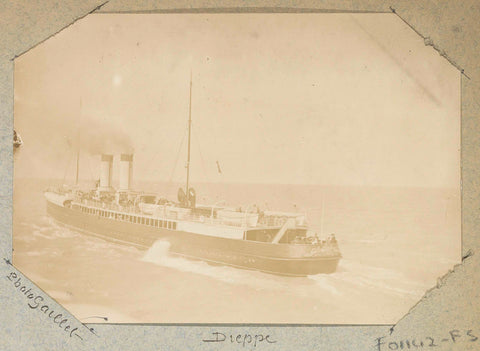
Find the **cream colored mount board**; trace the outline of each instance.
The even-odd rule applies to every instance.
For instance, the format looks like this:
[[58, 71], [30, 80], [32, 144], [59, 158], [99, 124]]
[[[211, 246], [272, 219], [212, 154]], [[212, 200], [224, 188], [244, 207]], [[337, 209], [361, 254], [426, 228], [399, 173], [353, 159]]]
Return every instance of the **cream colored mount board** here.
[[[221, 2], [185, 2], [161, 6], [150, 2], [82, 2], [5, 4], [2, 16], [2, 119], [2, 275], [1, 349], [51, 350], [280, 349], [405, 350], [409, 349], [474, 350], [479, 346], [478, 299], [478, 191], [476, 179], [478, 163], [478, 72], [475, 22], [480, 8], [473, 2], [435, 4], [402, 2], [384, 4], [361, 1], [342, 6], [333, 2]], [[12, 150], [13, 126], [16, 130], [16, 149]]]

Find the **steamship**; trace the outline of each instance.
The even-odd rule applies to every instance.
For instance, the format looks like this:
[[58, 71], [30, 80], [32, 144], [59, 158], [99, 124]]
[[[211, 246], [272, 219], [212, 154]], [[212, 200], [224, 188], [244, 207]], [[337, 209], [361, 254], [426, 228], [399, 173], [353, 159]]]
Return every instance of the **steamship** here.
[[[333, 273], [336, 269], [341, 256], [338, 244], [333, 234], [323, 238], [308, 227], [305, 214], [295, 212], [263, 211], [256, 207], [252, 209], [231, 208], [217, 205], [201, 205], [197, 203], [195, 190], [189, 185], [191, 118], [190, 108], [188, 123], [188, 148], [186, 186], [179, 189], [177, 199], [171, 200], [156, 194], [146, 194], [132, 190], [133, 154], [121, 154], [119, 158], [119, 189], [112, 188], [113, 155], [101, 154], [100, 177], [98, 184], [92, 189], [87, 191], [81, 190], [77, 186], [49, 189], [44, 193], [47, 203], [47, 213], [61, 224], [84, 233], [147, 249], [151, 247], [157, 240], [169, 241], [169, 253], [190, 259], [201, 260], [214, 264], [218, 264], [288, 276], [303, 276], [324, 273]], [[79, 155], [77, 152], [76, 184], [78, 184], [78, 165]], [[192, 82], [190, 82], [190, 107], [191, 103]]]

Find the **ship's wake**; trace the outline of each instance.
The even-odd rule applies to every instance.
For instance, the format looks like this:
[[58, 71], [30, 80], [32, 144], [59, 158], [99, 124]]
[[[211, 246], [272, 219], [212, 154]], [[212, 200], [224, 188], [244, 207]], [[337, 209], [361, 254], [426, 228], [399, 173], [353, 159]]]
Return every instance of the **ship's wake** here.
[[78, 233], [66, 227], [62, 226], [58, 224], [52, 219], [44, 215], [37, 223], [39, 224], [31, 223], [20, 223], [20, 225], [25, 226], [25, 230], [31, 235], [26, 235], [22, 237], [23, 241], [31, 242], [36, 239], [43, 240], [45, 239], [50, 240], [75, 237], [79, 235]]
[[344, 292], [354, 293], [357, 291], [371, 290], [376, 291], [383, 291], [387, 294], [401, 296], [421, 296], [428, 288], [427, 284], [409, 279], [401, 272], [384, 268], [371, 266], [350, 260], [346, 259], [341, 259], [337, 272], [329, 275], [321, 274], [308, 277], [320, 284], [330, 284], [334, 286], [338, 289]]
[[361, 294], [369, 291], [375, 293], [382, 291], [386, 294], [391, 296], [420, 297], [428, 287], [420, 282], [409, 280], [400, 272], [388, 269], [371, 266], [345, 259], [341, 259], [337, 272], [330, 274], [321, 274], [305, 277], [290, 277], [278, 276], [260, 272], [240, 269], [235, 267], [211, 265], [206, 262], [193, 260], [177, 256], [169, 253], [170, 243], [164, 240], [158, 240], [143, 256], [142, 261], [183, 272], [193, 273], [209, 277], [218, 281], [234, 285], [245, 285], [260, 291], [281, 291], [292, 295], [309, 297], [313, 294], [334, 297], [339, 297], [348, 294]]
[[[96, 253], [100, 252], [108, 257], [122, 257], [125, 253], [129, 254], [138, 255], [139, 249], [135, 247], [114, 242], [107, 239], [89, 235], [68, 227], [57, 222], [49, 216], [42, 216], [36, 223], [22, 223], [27, 229], [30, 234], [23, 236], [22, 240], [30, 243], [50, 241], [46, 248], [52, 248], [62, 244], [62, 242], [74, 240], [76, 247], [84, 251]], [[29, 253], [30, 257], [36, 253]], [[50, 256], [53, 253], [49, 251]]]
[[247, 285], [258, 290], [287, 290], [292, 278], [277, 276], [257, 271], [243, 269], [227, 266], [210, 264], [204, 261], [190, 259], [175, 255], [169, 252], [170, 244], [167, 240], [157, 240], [143, 257], [141, 261], [153, 263], [157, 265], [174, 269], [183, 272], [187, 272], [206, 276], [229, 284], [238, 285]]
[[[258, 291], [279, 291], [291, 295], [307, 297], [313, 294], [332, 297], [351, 296], [367, 293], [377, 293], [381, 291], [387, 295], [400, 297], [419, 298], [430, 287], [424, 282], [407, 278], [402, 272], [386, 268], [367, 265], [356, 261], [343, 258], [340, 262], [337, 271], [332, 274], [321, 274], [305, 277], [287, 277], [274, 275], [257, 271], [253, 271], [227, 266], [209, 264], [204, 261], [194, 260], [169, 253], [170, 243], [165, 240], [158, 240], [141, 256], [141, 261], [182, 272], [200, 275], [231, 285], [241, 286], [247, 286]], [[135, 248], [84, 235], [57, 223], [51, 217], [44, 216], [36, 223], [27, 223], [31, 233], [28, 240], [51, 240], [55, 239], [66, 240], [75, 238], [77, 246], [83, 247], [88, 252], [101, 252], [109, 257], [116, 258], [122, 257], [128, 251], [130, 258], [138, 257], [139, 251]], [[41, 255], [39, 251], [29, 252], [29, 256]]]

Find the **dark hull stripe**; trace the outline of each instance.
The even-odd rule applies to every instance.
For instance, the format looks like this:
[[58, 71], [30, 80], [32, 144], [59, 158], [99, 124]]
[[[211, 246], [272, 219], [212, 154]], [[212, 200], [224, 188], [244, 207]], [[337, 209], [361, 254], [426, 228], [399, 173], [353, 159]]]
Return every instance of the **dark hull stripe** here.
[[149, 249], [158, 239], [165, 239], [170, 242], [170, 252], [185, 257], [252, 270], [258, 270], [270, 273], [292, 276], [302, 276], [323, 273], [331, 273], [336, 270], [340, 255], [313, 255], [306, 257], [293, 256], [289, 250], [297, 249], [295, 245], [266, 243], [243, 240], [214, 237], [204, 235], [148, 226], [104, 218], [60, 206], [47, 201], [47, 212], [61, 224], [87, 234], [116, 242], [131, 245], [143, 249]]

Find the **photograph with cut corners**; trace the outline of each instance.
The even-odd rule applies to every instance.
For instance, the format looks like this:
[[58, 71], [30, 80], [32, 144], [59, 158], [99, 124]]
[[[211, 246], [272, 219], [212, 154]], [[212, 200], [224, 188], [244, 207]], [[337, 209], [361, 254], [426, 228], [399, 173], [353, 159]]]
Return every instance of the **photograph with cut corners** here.
[[461, 258], [460, 157], [460, 72], [394, 14], [102, 14], [85, 17], [14, 60], [14, 127], [23, 140], [14, 155], [13, 265], [84, 323], [212, 323], [393, 324], [403, 317]]

